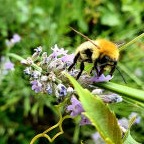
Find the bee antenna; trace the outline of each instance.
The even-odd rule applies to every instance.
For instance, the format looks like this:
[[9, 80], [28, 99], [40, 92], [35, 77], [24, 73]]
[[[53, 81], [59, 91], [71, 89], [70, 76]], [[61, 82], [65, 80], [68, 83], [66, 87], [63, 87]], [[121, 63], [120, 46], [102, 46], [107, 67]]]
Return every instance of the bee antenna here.
[[121, 76], [123, 80], [125, 83], [126, 84], [128, 83], [126, 81], [120, 70], [116, 67], [116, 68]]
[[78, 34], [85, 38], [85, 39], [89, 41], [99, 49], [101, 48], [93, 42], [93, 41], [83, 34], [71, 27], [70, 28]]

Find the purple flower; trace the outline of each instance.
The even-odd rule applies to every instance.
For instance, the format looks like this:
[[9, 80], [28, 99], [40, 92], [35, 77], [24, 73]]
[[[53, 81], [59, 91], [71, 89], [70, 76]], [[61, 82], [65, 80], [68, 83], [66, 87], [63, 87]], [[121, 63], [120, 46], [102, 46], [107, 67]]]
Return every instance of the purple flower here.
[[141, 120], [141, 117], [137, 115], [139, 114], [135, 112], [133, 112], [129, 115], [129, 119], [134, 118], [132, 117], [136, 117], [134, 124], [139, 124]]
[[32, 86], [32, 90], [33, 90], [37, 93], [41, 91], [42, 89], [42, 85], [38, 80], [35, 80], [31, 81]]
[[105, 76], [103, 73], [100, 77], [96, 76], [91, 78], [91, 82], [105, 82], [110, 81], [113, 77], [109, 75]]
[[36, 70], [34, 71], [33, 72], [31, 75], [34, 79], [38, 79], [41, 75], [41, 72], [40, 72]]
[[56, 89], [56, 96], [59, 97], [66, 96], [67, 94], [67, 88], [62, 84], [58, 84], [57, 88]]
[[4, 69], [7, 70], [13, 70], [14, 68], [14, 64], [13, 63], [9, 61], [10, 62], [6, 62], [4, 65]]
[[71, 105], [67, 106], [67, 111], [72, 113], [69, 114], [73, 117], [77, 116], [77, 115], [82, 113], [83, 111], [84, 113], [84, 110], [79, 100], [74, 96], [72, 96], [71, 101]]
[[50, 60], [49, 57], [44, 57], [46, 58], [43, 58], [42, 64], [48, 64]]
[[26, 67], [26, 69], [24, 71], [25, 74], [30, 75], [32, 70], [31, 67]]
[[35, 49], [34, 50], [35, 52], [40, 54], [42, 51], [42, 47], [40, 46]]
[[119, 118], [118, 123], [120, 127], [123, 132], [126, 132], [127, 128], [128, 130], [129, 124], [129, 120], [126, 118], [124, 117], [120, 119]]
[[46, 88], [46, 90], [49, 95], [52, 94], [53, 90], [52, 92], [52, 88], [50, 84], [48, 84]]
[[106, 103], [118, 103], [123, 101], [123, 99], [120, 95], [113, 93], [109, 94], [102, 94], [98, 96]]
[[[76, 77], [78, 75], [79, 71], [75, 69], [73, 71], [72, 69], [69, 73], [71, 76]], [[83, 75], [82, 74], [82, 76], [83, 76]]]
[[91, 124], [90, 120], [85, 116], [86, 115], [81, 114], [81, 118], [80, 125], [84, 125]]
[[98, 132], [97, 132], [93, 134], [92, 133], [92, 138], [95, 144], [105, 144], [105, 143]]
[[47, 64], [50, 62], [51, 58], [47, 56], [47, 52], [43, 52], [42, 55], [42, 62], [41, 63], [42, 65]]
[[35, 61], [38, 59], [42, 51], [42, 47], [40, 46], [35, 49], [34, 48], [35, 53], [32, 55], [32, 60]]
[[14, 34], [12, 38], [10, 40], [6, 40], [6, 45], [9, 47], [11, 47], [15, 44], [19, 42], [20, 42], [21, 38], [18, 34]]
[[74, 58], [74, 54], [69, 54], [71, 55], [65, 55], [62, 57], [61, 58], [62, 61], [65, 62], [71, 62], [72, 63]]
[[12, 43], [14, 44], [20, 42], [21, 38], [18, 34], [14, 34], [11, 40]]
[[64, 48], [62, 48], [60, 49], [57, 45], [56, 43], [54, 46], [55, 47], [50, 48], [53, 50], [53, 54], [52, 52], [53, 57], [56, 57], [62, 55], [66, 55], [68, 51], [69, 50], [64, 50]]

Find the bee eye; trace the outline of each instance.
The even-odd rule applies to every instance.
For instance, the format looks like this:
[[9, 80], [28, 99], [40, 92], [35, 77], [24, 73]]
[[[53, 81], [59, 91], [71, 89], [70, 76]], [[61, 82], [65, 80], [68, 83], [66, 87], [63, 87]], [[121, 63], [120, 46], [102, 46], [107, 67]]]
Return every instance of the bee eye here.
[[106, 61], [110, 61], [110, 58], [108, 56], [104, 56], [104, 60]]
[[100, 62], [101, 63], [106, 63], [110, 61], [110, 58], [107, 56], [103, 56], [103, 57]]

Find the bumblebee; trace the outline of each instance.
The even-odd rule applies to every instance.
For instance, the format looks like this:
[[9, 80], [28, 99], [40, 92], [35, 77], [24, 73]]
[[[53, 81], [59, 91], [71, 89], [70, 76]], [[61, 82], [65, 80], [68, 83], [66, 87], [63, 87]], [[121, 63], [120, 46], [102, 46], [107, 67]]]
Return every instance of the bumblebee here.
[[73, 29], [75, 31], [89, 40], [85, 42], [80, 45], [76, 50], [76, 53], [73, 62], [68, 69], [69, 72], [76, 64], [78, 60], [80, 63], [80, 71], [78, 74], [76, 79], [79, 79], [83, 71], [85, 66], [85, 62], [89, 63], [93, 63], [93, 66], [91, 72], [95, 69], [98, 77], [101, 76], [108, 67], [110, 68], [110, 70], [109, 74], [112, 76], [116, 68], [119, 57], [119, 51], [118, 46], [110, 41], [109, 41], [105, 39], [91, 40], [82, 34]]

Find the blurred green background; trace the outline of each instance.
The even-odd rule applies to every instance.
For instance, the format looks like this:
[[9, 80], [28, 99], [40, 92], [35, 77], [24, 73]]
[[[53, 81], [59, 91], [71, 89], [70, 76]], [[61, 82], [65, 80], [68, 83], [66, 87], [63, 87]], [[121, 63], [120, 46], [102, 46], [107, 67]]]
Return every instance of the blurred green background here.
[[[11, 39], [15, 32], [21, 36], [21, 41], [15, 45], [10, 50], [10, 52], [15, 53], [25, 58], [29, 56], [33, 53], [33, 49], [41, 45], [44, 49], [44, 51], [51, 52], [50, 48], [56, 44], [60, 47], [63, 47], [73, 53], [77, 46], [85, 40], [74, 32], [68, 27], [71, 26], [92, 39], [100, 38], [106, 38], [114, 42], [123, 43], [127, 43], [128, 42], [143, 32], [144, 28], [144, 0], [113, 0], [109, 1], [105, 0], [0, 0], [0, 56], [5, 56], [8, 52], [5, 42], [7, 39]], [[0, 88], [0, 143], [5, 144], [9, 143], [14, 144], [27, 144], [37, 134], [43, 131], [47, 128], [55, 124], [58, 120], [57, 115], [53, 108], [52, 101], [53, 103], [53, 98], [42, 94], [35, 94], [31, 89], [28, 78], [23, 73], [24, 67], [17, 60], [11, 59], [11, 60], [15, 65], [15, 71], [11, 72], [6, 75], [1, 75]], [[121, 53], [119, 67], [123, 74], [127, 82], [127, 85], [135, 88], [144, 89], [144, 45], [143, 43], [144, 39], [140, 39], [122, 52]], [[91, 138], [91, 134], [95, 130], [89, 126], [77, 127], [78, 123], [76, 121], [68, 120], [64, 122], [64, 129], [65, 133], [56, 139], [54, 143], [56, 144], [60, 143], [65, 144], [75, 143], [74, 144], [80, 143], [80, 139], [92, 144]], [[140, 142], [144, 142], [144, 127], [143, 123], [144, 113], [142, 109], [134, 104], [124, 102], [120, 104], [113, 104], [112, 107], [115, 111], [119, 119], [120, 117], [128, 117], [129, 114], [134, 111], [138, 113], [141, 117], [141, 122], [139, 125], [133, 126], [131, 132], [133, 137]], [[115, 76], [113, 82], [124, 84], [121, 77], [119, 76], [118, 72], [115, 72]], [[40, 139], [38, 143], [48, 143], [47, 139]]]

